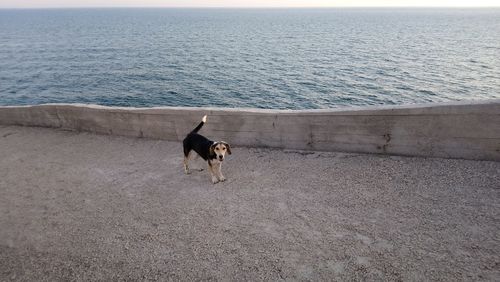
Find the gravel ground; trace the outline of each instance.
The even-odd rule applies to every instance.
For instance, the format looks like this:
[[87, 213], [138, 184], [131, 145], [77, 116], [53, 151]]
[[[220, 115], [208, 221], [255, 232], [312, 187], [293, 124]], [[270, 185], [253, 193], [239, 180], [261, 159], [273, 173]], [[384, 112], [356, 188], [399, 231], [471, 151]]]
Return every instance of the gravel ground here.
[[[300, 152], [264, 149], [236, 148], [222, 167], [228, 181], [213, 185], [206, 170], [183, 175], [181, 143], [98, 135], [49, 129], [0, 126], [0, 281], [119, 280], [403, 280], [421, 281], [426, 280], [500, 280], [500, 162], [493, 162], [315, 152]], [[199, 159], [192, 166], [201, 168], [206, 165]]]

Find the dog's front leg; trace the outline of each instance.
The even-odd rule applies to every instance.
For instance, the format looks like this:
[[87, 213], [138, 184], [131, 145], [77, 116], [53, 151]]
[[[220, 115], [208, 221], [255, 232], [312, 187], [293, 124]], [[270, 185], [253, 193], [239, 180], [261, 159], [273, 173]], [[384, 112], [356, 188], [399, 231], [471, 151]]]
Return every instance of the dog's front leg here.
[[210, 174], [212, 181], [213, 184], [215, 184], [219, 182], [218, 178], [217, 177], [215, 172], [214, 171], [214, 164], [211, 164], [209, 160], [208, 165], [208, 170]]
[[221, 163], [218, 163], [216, 167], [217, 179], [218, 177], [219, 181], [223, 182], [227, 179], [222, 175], [221, 168]]

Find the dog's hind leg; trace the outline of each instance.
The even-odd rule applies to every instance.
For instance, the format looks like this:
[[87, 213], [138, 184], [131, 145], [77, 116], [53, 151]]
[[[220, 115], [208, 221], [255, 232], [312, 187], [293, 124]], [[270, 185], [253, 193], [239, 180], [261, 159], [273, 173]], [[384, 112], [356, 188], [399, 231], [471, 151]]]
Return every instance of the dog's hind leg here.
[[191, 156], [192, 151], [188, 151], [190, 152], [185, 153], [187, 152], [184, 153], [184, 170], [186, 174], [190, 174], [189, 166], [188, 161], [189, 163], [190, 154]]
[[[191, 160], [195, 161], [199, 159], [200, 158], [199, 154], [195, 153], [191, 154], [190, 158], [191, 158]], [[198, 168], [194, 168], [195, 170], [200, 171], [200, 172], [204, 170], [204, 168], [202, 167]], [[193, 156], [192, 159], [191, 156], [192, 156]]]

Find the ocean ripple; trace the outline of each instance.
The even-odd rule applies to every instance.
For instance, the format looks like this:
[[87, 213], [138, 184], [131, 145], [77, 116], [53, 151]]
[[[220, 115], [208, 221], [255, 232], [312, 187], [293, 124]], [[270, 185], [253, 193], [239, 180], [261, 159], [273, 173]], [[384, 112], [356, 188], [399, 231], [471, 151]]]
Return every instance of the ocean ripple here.
[[201, 106], [288, 109], [314, 109], [358, 105], [390, 105], [477, 99], [500, 98], [500, 9], [258, 9], [252, 10], [222, 9], [49, 9], [45, 10], [0, 10], [0, 105], [19, 105], [49, 103], [88, 103], [112, 106]]

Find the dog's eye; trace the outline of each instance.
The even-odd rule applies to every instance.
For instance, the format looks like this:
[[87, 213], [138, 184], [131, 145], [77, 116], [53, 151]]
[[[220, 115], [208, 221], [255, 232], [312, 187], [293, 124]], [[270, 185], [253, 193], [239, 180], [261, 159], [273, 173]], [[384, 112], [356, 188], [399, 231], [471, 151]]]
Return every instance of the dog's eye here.
[[226, 148], [222, 148], [222, 150], [226, 150]]

